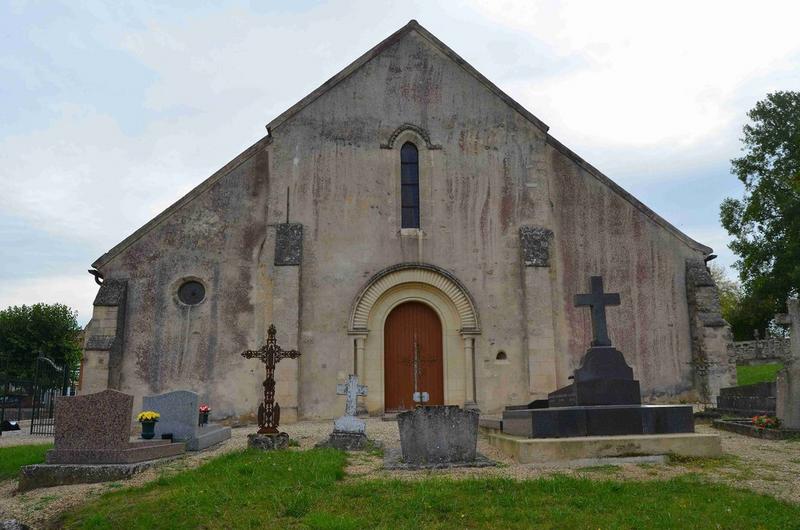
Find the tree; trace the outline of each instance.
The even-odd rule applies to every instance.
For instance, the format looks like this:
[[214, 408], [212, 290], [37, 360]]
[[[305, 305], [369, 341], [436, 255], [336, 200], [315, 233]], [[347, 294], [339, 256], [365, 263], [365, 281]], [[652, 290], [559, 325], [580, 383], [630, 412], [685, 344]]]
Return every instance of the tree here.
[[7, 371], [8, 375], [15, 378], [28, 379], [33, 376], [34, 364], [36, 358], [40, 353], [50, 358], [59, 365], [68, 364], [71, 371], [76, 369], [81, 357], [81, 347], [79, 340], [81, 329], [77, 321], [77, 312], [62, 304], [41, 304], [14, 306], [0, 311], [0, 370]]
[[745, 186], [742, 199], [727, 198], [722, 202], [720, 218], [723, 226], [734, 239], [729, 246], [739, 258], [734, 266], [738, 270], [742, 288], [741, 307], [747, 314], [740, 315], [751, 329], [758, 329], [762, 337], [775, 313], [785, 311], [785, 300], [789, 295], [797, 294], [800, 287], [800, 92], [774, 92], [758, 103], [748, 114], [751, 122], [743, 127], [743, 156], [732, 160], [732, 171]]

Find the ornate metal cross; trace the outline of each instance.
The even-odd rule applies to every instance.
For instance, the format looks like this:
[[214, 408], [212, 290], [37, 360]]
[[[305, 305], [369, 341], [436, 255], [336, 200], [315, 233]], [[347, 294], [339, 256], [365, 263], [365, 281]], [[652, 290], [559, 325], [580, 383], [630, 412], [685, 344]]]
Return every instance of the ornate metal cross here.
[[413, 357], [404, 361], [412, 365], [413, 387], [414, 396], [420, 396], [420, 403], [422, 403], [422, 394], [419, 388], [419, 378], [421, 377], [422, 367], [421, 363], [426, 362], [436, 362], [438, 359], [425, 359], [420, 357], [420, 347], [415, 333], [413, 340]]
[[264, 391], [264, 401], [259, 405], [258, 414], [259, 434], [275, 434], [279, 433], [278, 429], [280, 416], [280, 405], [274, 402], [275, 392], [275, 382], [274, 375], [276, 364], [284, 358], [296, 358], [300, 356], [300, 352], [293, 350], [283, 350], [276, 344], [276, 327], [271, 324], [268, 330], [268, 338], [266, 344], [257, 350], [248, 350], [242, 353], [242, 356], [248, 359], [257, 358], [265, 364], [266, 377], [263, 383]]
[[608, 336], [605, 310], [606, 306], [613, 306], [620, 305], [620, 297], [618, 293], [603, 293], [603, 279], [599, 276], [591, 276], [590, 281], [591, 293], [585, 294], [576, 294], [574, 299], [576, 307], [587, 306], [591, 306], [591, 313], [593, 336], [592, 346], [611, 346], [611, 342]]
[[357, 396], [367, 396], [367, 386], [358, 384], [358, 376], [350, 374], [345, 384], [337, 384], [337, 395], [346, 395], [346, 401], [345, 416], [355, 416], [357, 408]]

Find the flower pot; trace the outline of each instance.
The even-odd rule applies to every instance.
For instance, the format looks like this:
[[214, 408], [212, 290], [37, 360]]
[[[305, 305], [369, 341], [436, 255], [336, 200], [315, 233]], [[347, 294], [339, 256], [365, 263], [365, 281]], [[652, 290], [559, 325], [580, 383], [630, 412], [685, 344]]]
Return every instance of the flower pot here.
[[206, 425], [208, 422], [209, 413], [207, 412], [202, 412], [204, 413], [199, 413], [199, 425], [202, 426]]
[[154, 432], [154, 428], [156, 421], [143, 421], [139, 423], [141, 423], [142, 429], [141, 438], [148, 440], [154, 438], [155, 433]]

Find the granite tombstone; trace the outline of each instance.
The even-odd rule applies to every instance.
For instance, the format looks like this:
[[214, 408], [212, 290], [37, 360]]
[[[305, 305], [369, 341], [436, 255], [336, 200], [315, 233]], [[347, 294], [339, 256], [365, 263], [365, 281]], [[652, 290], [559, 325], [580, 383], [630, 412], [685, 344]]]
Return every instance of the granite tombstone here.
[[185, 390], [179, 390], [162, 394], [144, 397], [143, 406], [144, 410], [150, 410], [160, 413], [160, 418], [155, 427], [155, 434], [157, 438], [170, 437], [174, 440], [185, 442], [188, 450], [193, 451], [201, 450], [231, 438], [231, 428], [211, 423], [200, 426], [198, 425], [199, 397], [196, 392]]
[[512, 405], [503, 412], [502, 431], [507, 434], [536, 438], [556, 438], [581, 436], [685, 433], [695, 432], [692, 407], [687, 405], [641, 405], [640, 387], [622, 353], [613, 347], [609, 338], [606, 317], [606, 307], [620, 305], [619, 293], [605, 293], [601, 276], [590, 278], [590, 293], [575, 295], [575, 307], [588, 306], [591, 310], [593, 338], [590, 347], [572, 377], [573, 383], [550, 393], [546, 402], [540, 400], [530, 403], [528, 409]]
[[185, 444], [166, 440], [130, 441], [133, 396], [111, 389], [82, 396], [56, 396], [54, 411], [54, 448], [46, 453], [46, 464], [21, 467], [19, 486], [20, 490], [63, 484], [95, 482], [125, 478], [150, 466], [158, 459], [180, 455], [185, 452]]

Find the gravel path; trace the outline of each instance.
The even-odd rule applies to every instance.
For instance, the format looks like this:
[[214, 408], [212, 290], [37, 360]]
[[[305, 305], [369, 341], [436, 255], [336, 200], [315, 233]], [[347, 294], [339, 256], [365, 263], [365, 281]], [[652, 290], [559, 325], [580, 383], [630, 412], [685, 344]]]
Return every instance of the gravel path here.
[[[382, 457], [354, 452], [349, 461], [346, 480], [385, 479], [418, 480], [434, 476], [457, 479], [475, 477], [504, 477], [523, 480], [548, 476], [556, 473], [600, 479], [631, 480], [664, 480], [691, 472], [701, 474], [709, 480], [768, 494], [793, 503], [800, 503], [800, 442], [760, 440], [698, 425], [697, 432], [713, 432], [721, 435], [725, 458], [710, 460], [691, 460], [683, 463], [663, 465], [643, 464], [628, 464], [575, 469], [537, 464], [518, 465], [490, 446], [482, 436], [479, 440], [478, 451], [500, 464], [496, 467], [488, 468], [418, 471], [387, 471], [382, 469]], [[238, 428], [232, 430], [232, 438], [218, 447], [198, 453], [193, 453], [144, 472], [126, 481], [96, 484], [63, 486], [35, 490], [21, 494], [15, 494], [16, 480], [0, 481], [0, 519], [17, 518], [37, 529], [63, 511], [97, 497], [103, 493], [125, 486], [137, 486], [156, 479], [163, 474], [171, 474], [198, 466], [210, 458], [246, 447], [246, 435], [253, 432], [253, 428]], [[283, 426], [285, 431], [300, 444], [299, 450], [308, 449], [327, 437], [332, 428], [332, 421], [307, 421]], [[368, 436], [388, 447], [399, 447], [399, 436], [396, 423], [372, 418], [367, 420]], [[47, 437], [32, 437], [21, 432], [0, 437], [0, 445], [47, 442]]]

